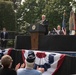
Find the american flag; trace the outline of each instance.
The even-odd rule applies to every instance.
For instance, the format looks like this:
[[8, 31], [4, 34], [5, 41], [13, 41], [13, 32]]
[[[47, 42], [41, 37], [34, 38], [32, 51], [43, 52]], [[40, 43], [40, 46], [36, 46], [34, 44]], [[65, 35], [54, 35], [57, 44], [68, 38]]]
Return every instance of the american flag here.
[[66, 15], [65, 11], [64, 11], [62, 23], [62, 29], [65, 29], [66, 27], [65, 17]]
[[[55, 75], [55, 74], [58, 70], [62, 64], [65, 57], [65, 54], [61, 54], [53, 52], [37, 51], [34, 51], [36, 57], [35, 62], [35, 66], [34, 67], [36, 70], [37, 66], [41, 67], [45, 69], [45, 72], [41, 74], [44, 75]], [[22, 54], [24, 62], [27, 63], [25, 61], [28, 55], [28, 51], [30, 50], [22, 50]]]

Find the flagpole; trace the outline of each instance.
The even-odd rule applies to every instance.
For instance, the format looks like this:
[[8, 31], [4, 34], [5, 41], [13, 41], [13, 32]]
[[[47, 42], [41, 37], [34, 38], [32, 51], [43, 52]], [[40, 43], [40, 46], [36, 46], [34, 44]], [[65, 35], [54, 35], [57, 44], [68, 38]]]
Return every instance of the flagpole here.
[[65, 14], [66, 16], [65, 9], [63, 15], [62, 25], [62, 29], [65, 29]]

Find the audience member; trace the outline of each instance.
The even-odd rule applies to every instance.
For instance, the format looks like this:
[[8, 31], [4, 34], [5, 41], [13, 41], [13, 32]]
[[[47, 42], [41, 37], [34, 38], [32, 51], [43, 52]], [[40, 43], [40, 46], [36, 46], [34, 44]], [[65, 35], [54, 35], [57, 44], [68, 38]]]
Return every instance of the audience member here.
[[2, 67], [0, 69], [0, 75], [17, 75], [16, 71], [12, 69], [11, 68], [13, 60], [12, 60], [11, 56], [7, 55], [3, 55], [5, 56], [2, 56], [1, 61]]
[[35, 55], [33, 51], [29, 51], [28, 54], [27, 58], [26, 59], [26, 67], [25, 68], [21, 68], [17, 70], [16, 68], [17, 72], [17, 75], [42, 75], [42, 72], [44, 72], [44, 68], [41, 68], [37, 67], [37, 70], [33, 69], [34, 67], [35, 59]]

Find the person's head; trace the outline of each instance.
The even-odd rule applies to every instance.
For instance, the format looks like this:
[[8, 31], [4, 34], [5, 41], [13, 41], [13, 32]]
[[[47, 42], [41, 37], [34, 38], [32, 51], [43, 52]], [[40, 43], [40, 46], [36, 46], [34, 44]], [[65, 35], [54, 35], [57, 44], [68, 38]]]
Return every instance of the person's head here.
[[3, 29], [4, 33], [6, 30], [5, 26]]
[[59, 24], [57, 27], [57, 30], [61, 30], [61, 26]]
[[35, 60], [35, 55], [33, 51], [28, 51], [28, 55], [26, 59], [26, 67], [31, 68], [35, 67], [34, 66]]
[[7, 55], [3, 55], [5, 56], [2, 56], [1, 61], [1, 63], [4, 68], [11, 68], [13, 60], [12, 60], [11, 56]]
[[42, 15], [42, 20], [45, 20], [46, 19], [46, 15]]

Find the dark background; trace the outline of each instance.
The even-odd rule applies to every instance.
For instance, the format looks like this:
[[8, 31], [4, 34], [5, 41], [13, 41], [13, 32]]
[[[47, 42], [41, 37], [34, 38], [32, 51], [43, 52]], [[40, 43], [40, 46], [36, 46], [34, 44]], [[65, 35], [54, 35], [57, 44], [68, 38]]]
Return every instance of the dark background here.
[[[38, 46], [38, 50], [44, 50], [47, 51], [45, 50], [52, 51], [76, 51], [76, 36], [74, 35], [65, 35], [67, 36], [63, 35], [47, 35], [41, 36], [40, 34], [39, 38], [39, 42], [38, 40], [39, 45]], [[31, 49], [31, 36], [22, 36], [18, 35], [20, 36], [16, 36], [15, 45], [15, 49]]]

